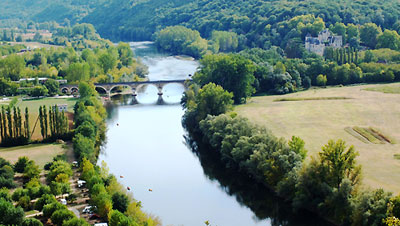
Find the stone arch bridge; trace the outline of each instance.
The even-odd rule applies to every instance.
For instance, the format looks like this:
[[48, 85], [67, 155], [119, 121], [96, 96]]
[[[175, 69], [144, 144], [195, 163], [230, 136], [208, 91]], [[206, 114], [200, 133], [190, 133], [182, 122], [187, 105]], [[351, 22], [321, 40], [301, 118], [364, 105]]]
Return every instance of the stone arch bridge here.
[[[112, 90], [117, 87], [130, 87], [132, 91], [132, 96], [137, 96], [137, 90], [146, 85], [151, 85], [155, 86], [158, 90], [158, 95], [160, 98], [163, 94], [163, 87], [169, 84], [181, 84], [186, 90], [188, 87], [188, 83], [186, 82], [190, 81], [190, 79], [182, 80], [184, 79], [181, 80], [167, 80], [151, 81], [129, 82], [106, 83], [95, 83], [94, 86], [98, 89], [103, 89], [110, 98], [113, 95]], [[60, 85], [60, 90], [62, 93], [69, 94], [79, 93], [79, 91], [78, 84], [73, 85], [69, 85], [65, 84], [66, 85]], [[114, 95], [118, 94], [120, 93], [116, 93]]]

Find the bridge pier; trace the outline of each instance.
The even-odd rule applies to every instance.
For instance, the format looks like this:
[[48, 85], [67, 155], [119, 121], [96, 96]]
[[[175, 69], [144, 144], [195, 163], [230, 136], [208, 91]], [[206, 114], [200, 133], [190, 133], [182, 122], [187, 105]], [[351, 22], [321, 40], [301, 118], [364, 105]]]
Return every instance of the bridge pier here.
[[132, 87], [132, 100], [131, 105], [139, 104], [139, 103], [136, 97], [137, 97], [136, 87]]
[[164, 105], [165, 103], [162, 97], [162, 95], [159, 95], [159, 96], [156, 103], [158, 105]]
[[157, 89], [158, 89], [158, 93], [157, 93], [160, 98], [163, 94], [162, 90], [163, 92], [163, 85], [162, 84], [158, 84]]
[[136, 88], [132, 88], [131, 91], [132, 89], [132, 96], [136, 97], [137, 95]]

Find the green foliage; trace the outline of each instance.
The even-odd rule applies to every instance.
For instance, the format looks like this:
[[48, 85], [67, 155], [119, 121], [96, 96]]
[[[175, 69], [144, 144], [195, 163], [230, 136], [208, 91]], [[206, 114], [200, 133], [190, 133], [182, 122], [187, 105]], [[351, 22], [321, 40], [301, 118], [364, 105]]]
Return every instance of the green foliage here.
[[[84, 122], [76, 128], [76, 133], [81, 134], [85, 137], [91, 139], [95, 139], [96, 133], [95, 128], [92, 124], [88, 122]], [[80, 143], [78, 142], [74, 142], [78, 144]]]
[[73, 172], [69, 163], [66, 162], [61, 160], [60, 160], [53, 162], [53, 163], [48, 174], [47, 175], [47, 180], [50, 182], [55, 181], [56, 177], [60, 174], [64, 174], [68, 176], [72, 176], [73, 174]]
[[[298, 1], [264, 1], [254, 0], [234, 3], [218, 0], [212, 2], [204, 0], [196, 1], [183, 1], [179, 0], [169, 1], [163, 0], [137, 1], [134, 6], [128, 0], [124, 1], [112, 1], [107, 4], [98, 7], [85, 19], [95, 25], [100, 35], [117, 40], [149, 40], [154, 32], [167, 26], [180, 25], [199, 31], [202, 36], [208, 38], [214, 30], [221, 31], [230, 31], [238, 34], [239, 42], [248, 47], [267, 48], [273, 44], [284, 48], [290, 39], [294, 37], [303, 39], [308, 32], [315, 34], [324, 28], [325, 24], [335, 26], [354, 24], [363, 24], [371, 21], [383, 28], [396, 29], [395, 23], [400, 10], [396, 1], [392, 0], [383, 2], [378, 0], [368, 1], [344, 1], [312, 0], [302, 1], [300, 5]], [[349, 40], [356, 37], [352, 31], [346, 28], [340, 31], [334, 31], [343, 34], [344, 41]], [[117, 22], [121, 26], [114, 26]]]
[[17, 83], [10, 82], [12, 81], [3, 77], [0, 77], [0, 95], [4, 95], [9, 96], [16, 95], [18, 91], [18, 87], [19, 87]]
[[129, 202], [128, 196], [122, 193], [118, 192], [117, 192], [112, 195], [112, 197], [113, 209], [118, 211], [122, 213], [124, 213], [127, 209]]
[[75, 155], [81, 159], [85, 158], [90, 160], [93, 161], [95, 160], [95, 141], [79, 133], [75, 135], [75, 136], [73, 139], [73, 143], [74, 151]]
[[208, 46], [207, 40], [201, 38], [199, 32], [190, 29], [182, 26], [173, 26], [171, 27], [167, 27], [160, 31], [156, 33], [156, 43], [158, 47], [167, 51], [172, 52], [176, 54], [186, 54], [198, 58], [202, 56], [206, 53]]
[[305, 143], [300, 137], [292, 136], [291, 140], [288, 141], [288, 146], [289, 144], [290, 149], [296, 153], [297, 153], [301, 156], [303, 160], [306, 158], [307, 154], [307, 150], [305, 148]]
[[327, 77], [328, 76], [324, 75], [321, 74], [317, 76], [316, 80], [316, 84], [319, 86], [325, 86], [327, 83]]
[[79, 88], [80, 96], [82, 99], [94, 96], [98, 95], [97, 94], [97, 92], [96, 92], [93, 84], [89, 83], [86, 83], [82, 82], [80, 83], [79, 84]]
[[28, 190], [26, 189], [24, 189], [20, 187], [21, 188], [17, 188], [13, 193], [12, 196], [12, 200], [17, 202], [20, 198], [26, 195], [28, 195]]
[[131, 226], [139, 225], [137, 224], [129, 218], [119, 211], [117, 210], [115, 210], [111, 212], [109, 219], [109, 225], [112, 226], [128, 226], [133, 225]]
[[292, 171], [296, 171], [299, 166], [301, 166], [303, 158], [300, 154], [291, 149], [283, 139], [278, 139], [265, 129], [259, 128], [251, 124], [245, 119], [237, 116], [233, 118], [223, 114], [218, 116], [209, 116], [204, 120], [200, 122], [200, 128], [205, 140], [216, 150], [220, 151], [222, 160], [230, 167], [237, 165], [255, 177], [261, 182], [267, 184], [272, 187], [276, 187], [280, 182], [285, 180]]
[[55, 195], [45, 194], [41, 196], [35, 203], [34, 209], [41, 211], [42, 211], [42, 210], [45, 205], [57, 202], [57, 201], [54, 196]]
[[91, 225], [84, 220], [85, 219], [72, 218], [66, 221], [64, 221], [62, 225], [65, 226], [89, 226]]
[[54, 95], [58, 94], [59, 90], [59, 82], [55, 81], [57, 80], [52, 79], [48, 79], [44, 84], [44, 85], [47, 89], [50, 96], [54, 96]]
[[119, 58], [123, 66], [128, 66], [132, 65], [133, 61], [133, 52], [131, 49], [131, 48], [128, 43], [126, 43], [120, 42], [117, 47], [118, 52], [119, 56]]
[[85, 63], [73, 63], [69, 66], [66, 74], [67, 74], [66, 78], [69, 82], [73, 82], [88, 81], [90, 77], [90, 67], [88, 63], [84, 62]]
[[22, 226], [43, 226], [43, 225], [40, 220], [33, 218], [25, 218], [22, 223]]
[[249, 60], [237, 54], [221, 54], [217, 55], [209, 55], [200, 60], [201, 66], [199, 71], [193, 77], [194, 81], [201, 86], [210, 83], [214, 83], [221, 86], [226, 90], [234, 94], [233, 101], [237, 104], [245, 102], [247, 97], [250, 97], [255, 91], [252, 85], [255, 79], [253, 74], [255, 70], [253, 63]]
[[49, 204], [43, 206], [43, 216], [47, 218], [50, 218], [53, 214], [55, 211], [60, 210], [67, 210], [67, 207], [58, 202], [53, 202]]
[[29, 161], [28, 157], [24, 156], [20, 157], [19, 157], [17, 161], [14, 165], [14, 168], [15, 172], [22, 173], [24, 172], [25, 168], [27, 165]]
[[26, 195], [27, 196], [23, 196], [18, 200], [17, 205], [18, 206], [24, 209], [25, 210], [29, 210], [31, 206], [30, 205], [30, 201], [31, 201], [30, 197]]
[[377, 39], [377, 43], [376, 47], [379, 48], [388, 48], [394, 50], [399, 50], [400, 46], [400, 38], [399, 34], [395, 31], [392, 31], [387, 29], [382, 33], [378, 35]]
[[60, 112], [58, 107], [59, 106], [55, 105], [50, 107], [48, 113], [46, 106], [40, 106], [39, 109], [39, 119], [41, 130], [41, 134], [44, 140], [49, 139], [55, 141], [53, 140], [60, 139], [70, 139], [69, 132], [69, 122], [67, 116], [66, 116], [64, 111]]
[[211, 36], [212, 46], [215, 53], [222, 52], [235, 52], [235, 51], [238, 47], [239, 42], [238, 40], [238, 36], [235, 32], [221, 31], [213, 31]]
[[353, 222], [352, 225], [382, 225], [383, 221], [387, 216], [387, 211], [389, 202], [391, 195], [391, 193], [386, 192], [382, 189], [379, 189], [371, 191], [363, 191], [355, 197], [354, 201], [354, 209], [352, 214], [352, 218]]
[[[109, 52], [104, 52], [99, 55], [98, 59], [100, 67], [103, 69], [104, 74], [106, 74], [112, 69], [116, 66], [117, 62], [117, 58], [113, 53]], [[82, 80], [85, 81], [89, 81], [87, 80]]]
[[46, 87], [40, 86], [36, 86], [31, 90], [30, 95], [34, 97], [43, 97], [47, 95], [48, 93], [48, 89]]
[[54, 212], [51, 216], [51, 221], [56, 225], [62, 225], [63, 221], [67, 221], [76, 217], [74, 213], [71, 211], [67, 209], [61, 209], [54, 211]]
[[196, 106], [197, 120], [199, 121], [203, 119], [208, 115], [218, 115], [226, 112], [230, 109], [233, 102], [232, 98], [233, 94], [226, 91], [220, 86], [213, 83], [208, 83], [201, 88], [196, 96], [195, 100]]
[[25, 67], [25, 62], [23, 58], [23, 57], [15, 55], [10, 55], [3, 59], [0, 59], [0, 74], [4, 77], [2, 78], [13, 80], [11, 81], [16, 81], [20, 79], [22, 72]]
[[358, 185], [360, 178], [360, 173], [361, 167], [357, 165], [355, 159], [358, 155], [358, 151], [357, 153], [352, 145], [346, 152], [346, 146], [344, 141], [340, 140], [336, 142], [330, 140], [327, 145], [325, 145], [319, 155], [321, 161], [321, 165], [328, 174], [326, 180], [330, 186], [339, 188], [342, 181], [345, 178], [349, 179], [352, 183], [352, 185]]
[[362, 43], [367, 46], [374, 49], [377, 44], [377, 38], [382, 32], [381, 28], [376, 25], [377, 24], [371, 23], [367, 23], [360, 27], [360, 38]]
[[12, 201], [11, 197], [10, 192], [7, 188], [1, 188], [0, 191], [0, 199], [4, 199], [6, 201], [10, 202]]
[[22, 208], [20, 207], [14, 207], [12, 203], [7, 201], [4, 199], [0, 198], [0, 217], [0, 224], [5, 225], [21, 225], [22, 222], [24, 218], [24, 212]]
[[13, 182], [14, 176], [14, 171], [12, 165], [6, 160], [0, 157], [0, 188], [13, 188], [15, 187], [15, 183]]
[[38, 178], [40, 174], [41, 171], [38, 165], [32, 160], [30, 160], [27, 164], [24, 170], [24, 177], [28, 179], [29, 180], [33, 178]]

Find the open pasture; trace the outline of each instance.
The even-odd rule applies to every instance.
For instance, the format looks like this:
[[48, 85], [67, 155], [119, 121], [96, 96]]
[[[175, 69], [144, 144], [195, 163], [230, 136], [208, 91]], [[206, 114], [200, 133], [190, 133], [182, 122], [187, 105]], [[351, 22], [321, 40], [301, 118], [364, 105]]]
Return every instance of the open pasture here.
[[[277, 136], [289, 139], [294, 135], [304, 139], [309, 156], [315, 156], [330, 139], [343, 139], [349, 145], [354, 145], [360, 155], [357, 159], [363, 168], [364, 180], [365, 184], [374, 188], [382, 187], [396, 194], [400, 192], [400, 160], [394, 156], [400, 156], [400, 95], [395, 92], [383, 93], [388, 90], [396, 90], [400, 83], [392, 84], [350, 86], [344, 87], [333, 87], [322, 89], [311, 89], [306, 91], [279, 96], [263, 96], [251, 98], [247, 104], [236, 106], [235, 111], [259, 125], [263, 125], [269, 129]], [[283, 98], [297, 101], [276, 101]]]

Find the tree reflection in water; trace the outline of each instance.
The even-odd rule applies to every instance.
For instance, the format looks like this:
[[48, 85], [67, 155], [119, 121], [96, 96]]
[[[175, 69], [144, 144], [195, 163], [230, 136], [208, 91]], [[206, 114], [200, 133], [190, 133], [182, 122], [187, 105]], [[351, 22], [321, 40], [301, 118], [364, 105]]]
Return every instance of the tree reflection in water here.
[[198, 158], [205, 174], [210, 181], [217, 181], [222, 189], [231, 196], [234, 196], [240, 205], [248, 207], [253, 212], [255, 216], [254, 218], [259, 221], [267, 219], [271, 219], [271, 225], [276, 226], [280, 225], [285, 226], [311, 226], [332, 225], [314, 214], [304, 210], [299, 210], [295, 214], [290, 204], [278, 197], [270, 190], [260, 183], [257, 182], [250, 176], [233, 168], [226, 168], [224, 163], [221, 162], [219, 155], [216, 151], [212, 151], [209, 146], [203, 143], [195, 141], [188, 137], [184, 137], [187, 145]]

